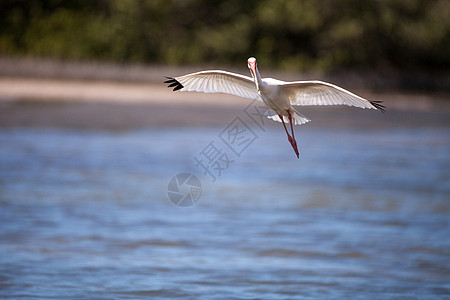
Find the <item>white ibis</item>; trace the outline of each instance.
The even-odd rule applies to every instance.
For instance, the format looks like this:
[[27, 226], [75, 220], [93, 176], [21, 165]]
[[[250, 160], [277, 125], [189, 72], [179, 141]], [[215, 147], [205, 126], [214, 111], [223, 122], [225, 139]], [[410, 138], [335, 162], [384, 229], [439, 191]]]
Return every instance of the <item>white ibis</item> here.
[[[301, 81], [287, 82], [271, 78], [261, 78], [260, 74], [258, 70], [255, 57], [248, 58], [248, 67], [253, 78], [242, 75], [220, 70], [214, 70], [202, 71], [177, 77], [167, 77], [168, 87], [173, 87], [173, 91], [192, 91], [210, 93], [226, 93], [256, 100], [263, 101], [270, 109], [265, 115], [273, 120], [282, 122], [288, 138], [298, 158], [299, 156], [297, 145], [294, 135], [293, 125], [300, 125], [311, 121], [299, 112], [299, 106], [318, 105], [345, 105], [378, 110], [384, 112], [385, 107], [382, 105], [382, 101], [369, 101], [346, 90], [338, 86], [326, 82], [318, 81]], [[291, 136], [286, 126], [286, 122], [290, 123]]]

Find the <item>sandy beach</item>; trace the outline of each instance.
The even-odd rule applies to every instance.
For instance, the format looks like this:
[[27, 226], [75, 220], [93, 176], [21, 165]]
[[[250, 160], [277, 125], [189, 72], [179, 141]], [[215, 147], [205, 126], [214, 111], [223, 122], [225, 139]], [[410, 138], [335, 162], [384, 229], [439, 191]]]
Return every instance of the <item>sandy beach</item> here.
[[[219, 125], [228, 122], [247, 106], [252, 101], [231, 95], [177, 92], [173, 92], [162, 82], [129, 82], [97, 80], [63, 79], [24, 77], [0, 77], [0, 127], [62, 127], [85, 128], [106, 128], [117, 129], [156, 126], [182, 126]], [[304, 112], [312, 119], [311, 126], [330, 126], [359, 124], [358, 126], [373, 126], [375, 122], [418, 122], [432, 125], [450, 122], [447, 117], [450, 107], [445, 95], [410, 94], [394, 93], [373, 93], [365, 91], [357, 91], [360, 95], [369, 99], [382, 99], [389, 110], [387, 114], [371, 113], [355, 113], [355, 108], [335, 107], [305, 107]]]
[[[178, 92], [173, 92], [163, 82], [167, 75], [175, 76], [198, 70], [211, 68], [211, 66], [180, 67], [101, 64], [97, 63], [77, 63], [40, 60], [22, 60], [0, 59], [0, 127], [56, 127], [117, 129], [156, 126], [187, 126], [222, 125], [230, 121], [252, 101], [231, 95]], [[313, 120], [308, 126], [381, 126], [387, 124], [407, 122], [413, 124], [417, 122], [423, 125], [440, 125], [449, 123], [450, 104], [448, 92], [408, 92], [395, 90], [393, 82], [401, 78], [382, 78], [372, 75], [360, 76], [356, 73], [349, 73], [344, 76], [331, 77], [318, 74], [302, 74], [284, 73], [273, 70], [267, 70], [265, 76], [289, 80], [321, 79], [338, 84], [365, 98], [384, 101], [387, 111], [384, 115], [373, 111], [359, 112], [358, 109], [345, 107], [303, 107], [302, 112]], [[248, 70], [223, 67], [225, 69], [244, 74]]]

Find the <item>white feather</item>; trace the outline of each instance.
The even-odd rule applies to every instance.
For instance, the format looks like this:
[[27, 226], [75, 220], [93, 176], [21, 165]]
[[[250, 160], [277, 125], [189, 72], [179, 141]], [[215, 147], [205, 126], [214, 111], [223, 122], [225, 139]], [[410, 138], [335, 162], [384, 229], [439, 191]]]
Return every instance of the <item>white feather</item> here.
[[346, 90], [338, 86], [329, 83], [318, 81], [298, 81], [282, 84], [280, 87], [290, 98], [291, 105], [298, 105], [302, 106], [315, 105], [344, 105], [353, 106], [361, 108], [366, 108], [377, 109], [369, 101]]
[[[300, 113], [294, 108], [292, 109], [294, 110], [293, 117], [293, 124], [296, 125], [301, 125], [311, 121], [310, 119]], [[273, 121], [282, 122], [282, 121], [279, 116], [274, 110], [270, 109], [268, 109], [264, 115], [269, 118], [273, 120]], [[285, 116], [282, 116], [285, 123], [289, 123], [289, 118]]]
[[209, 71], [202, 71], [174, 78], [183, 85], [182, 91], [192, 91], [208, 93], [223, 93], [230, 94], [246, 98], [262, 101], [262, 100], [258, 93], [253, 79], [247, 76], [219, 70], [213, 70]]

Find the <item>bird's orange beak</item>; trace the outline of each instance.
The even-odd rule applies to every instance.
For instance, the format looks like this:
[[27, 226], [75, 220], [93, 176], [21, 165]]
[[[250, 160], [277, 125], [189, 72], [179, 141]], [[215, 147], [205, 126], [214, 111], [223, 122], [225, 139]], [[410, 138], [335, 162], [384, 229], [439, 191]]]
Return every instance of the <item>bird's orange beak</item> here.
[[256, 60], [253, 60], [249, 59], [248, 62], [248, 66], [253, 77], [254, 78], [257, 89], [258, 93], [259, 91], [259, 86], [257, 78], [256, 67]]

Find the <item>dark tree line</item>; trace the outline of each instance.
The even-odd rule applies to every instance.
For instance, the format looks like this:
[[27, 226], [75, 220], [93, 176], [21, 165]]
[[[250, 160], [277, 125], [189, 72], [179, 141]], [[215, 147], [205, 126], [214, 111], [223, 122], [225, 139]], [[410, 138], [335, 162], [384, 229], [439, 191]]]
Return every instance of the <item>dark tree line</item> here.
[[287, 69], [305, 70], [311, 68], [326, 70], [345, 68], [390, 68], [402, 70], [448, 70], [450, 63], [450, 2], [446, 0], [341, 0], [305, 0], [301, 1], [285, 0], [231, 0], [225, 1], [201, 0], [1, 0], [0, 5], [0, 55], [11, 57], [48, 57], [62, 59], [96, 60], [172, 64], [218, 63], [223, 64], [241, 64], [249, 56], [257, 56], [266, 65]]

